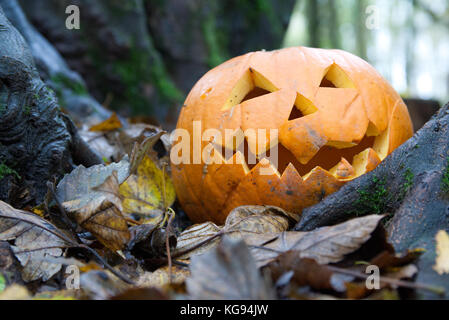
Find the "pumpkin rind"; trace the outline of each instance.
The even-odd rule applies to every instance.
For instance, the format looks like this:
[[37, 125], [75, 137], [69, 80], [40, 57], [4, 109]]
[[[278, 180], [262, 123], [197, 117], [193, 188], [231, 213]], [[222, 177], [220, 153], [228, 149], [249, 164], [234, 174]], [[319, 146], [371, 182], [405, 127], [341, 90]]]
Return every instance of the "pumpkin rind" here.
[[[228, 213], [237, 206], [255, 204], [274, 205], [299, 214], [303, 208], [317, 203], [325, 196], [338, 190], [345, 182], [373, 169], [389, 154], [412, 135], [413, 129], [407, 108], [398, 94], [368, 63], [353, 55], [340, 50], [330, 50], [296, 47], [269, 52], [254, 52], [229, 60], [205, 74], [196, 84], [188, 95], [178, 121], [177, 128], [187, 130], [193, 138], [194, 132], [193, 121], [201, 121], [201, 133], [208, 129], [217, 129], [222, 135], [222, 141], [214, 141], [218, 151], [222, 147], [235, 148], [235, 144], [225, 140], [225, 129], [241, 130], [252, 129], [278, 129], [278, 134], [267, 134], [265, 141], [257, 141], [250, 136], [245, 139], [252, 154], [261, 155], [278, 141], [294, 159], [279, 172], [268, 160], [261, 158], [255, 166], [248, 168], [244, 155], [237, 153], [228, 161], [217, 151], [213, 156], [222, 159], [221, 164], [192, 163], [194, 158], [190, 155], [190, 164], [172, 164], [173, 180], [180, 204], [193, 222], [212, 221], [223, 224]], [[358, 151], [349, 160], [343, 156], [327, 171], [318, 160], [327, 152], [331, 152], [335, 148], [336, 156], [341, 152]], [[265, 90], [265, 94], [242, 102], [243, 98], [256, 87]], [[293, 108], [298, 109], [301, 117], [288, 120]], [[372, 145], [358, 150], [357, 146], [372, 141]], [[261, 167], [268, 169], [269, 175], [258, 174]], [[201, 141], [201, 151], [211, 142]], [[335, 87], [319, 86], [323, 83], [331, 83]], [[191, 152], [194, 146], [192, 138], [189, 143]]]

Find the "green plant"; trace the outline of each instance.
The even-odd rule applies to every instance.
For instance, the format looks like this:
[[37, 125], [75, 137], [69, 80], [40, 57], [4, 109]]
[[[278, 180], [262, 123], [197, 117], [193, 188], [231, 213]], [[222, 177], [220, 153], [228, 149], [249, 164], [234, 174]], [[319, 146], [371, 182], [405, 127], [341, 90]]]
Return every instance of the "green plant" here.
[[[61, 85], [72, 90], [75, 94], [82, 95], [87, 95], [87, 92], [88, 93], [86, 88], [82, 83], [74, 81], [62, 74], [57, 74], [51, 78], [51, 81], [55, 83], [56, 86], [61, 86]], [[59, 90], [61, 89], [57, 89], [57, 91]]]
[[442, 188], [444, 192], [449, 193], [449, 156], [447, 159], [447, 164], [444, 174], [443, 172], [442, 184]]
[[31, 108], [33, 108], [29, 105], [26, 105], [24, 108], [24, 113], [25, 115], [29, 115], [31, 112]]
[[402, 186], [401, 191], [399, 195], [399, 199], [403, 199], [405, 195], [411, 187], [413, 185], [414, 175], [410, 168], [407, 168], [404, 175], [405, 182], [404, 183]]
[[368, 190], [358, 190], [359, 195], [359, 199], [355, 203], [355, 213], [360, 216], [370, 214], [381, 214], [385, 213], [387, 201], [388, 192], [386, 188], [386, 183], [385, 179], [380, 179], [374, 175], [373, 180], [374, 185], [372, 189]]
[[204, 19], [202, 23], [202, 29], [204, 40], [208, 50], [208, 64], [210, 68], [216, 67], [227, 59], [222, 55], [223, 50], [224, 51], [219, 40], [219, 32], [216, 27], [215, 18], [212, 14], [208, 14]]
[[8, 166], [3, 162], [1, 163], [0, 164], [0, 180], [4, 178], [5, 176], [9, 175], [13, 175], [20, 179], [20, 175], [13, 169]]

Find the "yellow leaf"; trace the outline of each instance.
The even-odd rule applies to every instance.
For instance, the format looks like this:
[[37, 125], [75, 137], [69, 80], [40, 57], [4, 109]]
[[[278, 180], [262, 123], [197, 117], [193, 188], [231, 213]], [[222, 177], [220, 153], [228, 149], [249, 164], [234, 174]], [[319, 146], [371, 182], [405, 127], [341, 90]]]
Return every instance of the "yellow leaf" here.
[[35, 295], [32, 299], [33, 300], [77, 300], [76, 294], [77, 296], [77, 291], [73, 290], [61, 290], [59, 291], [47, 291], [41, 292]]
[[133, 213], [141, 215], [144, 219], [144, 223], [158, 224], [164, 219], [165, 209], [171, 206], [175, 200], [175, 193], [173, 184], [167, 173], [163, 170], [159, 169], [155, 163], [146, 155], [137, 168], [137, 174], [132, 174], [120, 187], [120, 193], [123, 198], [123, 206], [124, 212], [129, 214]]
[[42, 218], [44, 218], [45, 214], [44, 205], [40, 205], [38, 206], [37, 206], [33, 208], [32, 207], [32, 212], [37, 215], [41, 217]]
[[449, 272], [449, 236], [446, 231], [440, 230], [436, 236], [436, 252], [437, 256], [436, 258], [436, 262], [433, 268], [438, 274], [442, 275]]
[[89, 130], [90, 131], [95, 131], [93, 132], [99, 131], [103, 131], [101, 132], [108, 131], [112, 131], [117, 129], [122, 128], [122, 124], [116, 113], [114, 112], [111, 116], [111, 117], [104, 121], [96, 125], [92, 126]]

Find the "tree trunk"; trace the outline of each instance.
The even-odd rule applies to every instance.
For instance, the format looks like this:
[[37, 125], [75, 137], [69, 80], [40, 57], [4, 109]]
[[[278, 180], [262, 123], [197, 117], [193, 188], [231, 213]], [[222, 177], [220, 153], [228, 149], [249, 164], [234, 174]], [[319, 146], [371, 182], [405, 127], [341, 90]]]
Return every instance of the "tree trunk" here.
[[54, 176], [58, 177], [71, 170], [75, 164], [83, 164], [87, 166], [101, 162], [100, 158], [90, 150], [84, 142], [79, 137], [71, 120], [60, 111], [55, 95], [42, 81], [36, 68], [30, 51], [24, 39], [8, 20], [0, 6], [0, 199], [18, 207], [40, 203], [43, 199], [47, 191], [46, 182]]
[[[269, 50], [277, 49], [281, 46], [295, 0], [261, 0], [253, 1], [231, 0], [226, 1], [208, 0], [137, 0], [121, 1], [99, 0], [20, 0], [30, 20], [36, 27], [56, 48], [66, 60], [70, 67], [80, 73], [86, 81], [88, 89], [98, 101], [112, 100], [111, 107], [122, 110], [132, 109], [135, 114], [152, 114], [168, 129], [174, 127], [182, 101], [198, 79], [211, 68], [227, 59], [252, 51], [264, 49]], [[70, 4], [79, 5], [81, 14], [81, 30], [66, 30], [65, 25], [65, 7]]]
[[[167, 73], [160, 54], [154, 47], [152, 38], [148, 31], [145, 7], [142, 0], [115, 1], [105, 0], [92, 1], [88, 0], [20, 0], [27, 14], [37, 28], [47, 37], [66, 60], [70, 67], [80, 73], [86, 81], [89, 90], [98, 101], [107, 102], [113, 109], [127, 110], [132, 114], [153, 114], [157, 120], [163, 122], [170, 118], [176, 119], [177, 107], [182, 103], [183, 95], [175, 86]], [[65, 26], [66, 15], [65, 8], [69, 5], [78, 5], [81, 15], [80, 30], [68, 30]]]
[[0, 0], [0, 5], [3, 9], [5, 14], [8, 19], [21, 34], [25, 39], [30, 49], [40, 75], [47, 85], [56, 92], [60, 105], [69, 112], [73, 119], [78, 122], [84, 122], [97, 123], [108, 118], [111, 112], [104, 108], [94, 99], [88, 93], [84, 81], [79, 74], [69, 69], [65, 61], [52, 45], [29, 23], [17, 1], [18, 0]]
[[309, 46], [317, 48], [320, 47], [320, 24], [319, 5], [318, 1], [311, 1], [309, 0], [307, 3], [307, 14], [309, 41]]

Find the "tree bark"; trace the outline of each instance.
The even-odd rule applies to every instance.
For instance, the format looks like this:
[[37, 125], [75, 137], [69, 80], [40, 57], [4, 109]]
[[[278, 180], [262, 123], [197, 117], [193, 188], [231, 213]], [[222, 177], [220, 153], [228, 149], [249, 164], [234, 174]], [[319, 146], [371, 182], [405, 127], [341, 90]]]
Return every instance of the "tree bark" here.
[[83, 164], [87, 166], [101, 162], [100, 158], [80, 139], [71, 120], [60, 111], [55, 94], [42, 81], [36, 68], [30, 51], [24, 39], [8, 20], [0, 6], [0, 162], [1, 166], [0, 175], [0, 199], [18, 207], [37, 204], [42, 201], [47, 191], [46, 182], [53, 177], [59, 177], [63, 174], [72, 170], [75, 164]]
[[61, 106], [68, 111], [73, 119], [78, 122], [84, 122], [97, 123], [108, 118], [111, 112], [107, 110], [88, 94], [84, 81], [79, 74], [71, 70], [62, 57], [52, 45], [29, 23], [20, 6], [16, 0], [0, 0], [0, 5], [3, 9], [5, 14], [8, 19], [21, 34], [25, 38], [35, 62], [40, 75], [47, 85], [55, 91]]
[[[121, 1], [99, 0], [20, 0], [29, 19], [44, 36], [50, 41], [66, 60], [69, 66], [83, 76], [92, 95], [99, 101], [112, 101], [111, 107], [122, 111], [131, 110], [136, 114], [152, 115], [168, 129], [174, 128], [177, 116], [185, 96], [199, 78], [211, 68], [235, 56], [262, 49], [270, 50], [277, 49], [281, 46], [295, 0], [261, 0], [253, 1], [231, 0], [227, 1], [207, 0], [137, 0]], [[65, 29], [65, 7], [70, 4], [78, 5], [81, 13], [81, 30], [74, 30]]]
[[[176, 122], [177, 108], [182, 102], [183, 95], [175, 86], [167, 73], [160, 54], [154, 47], [153, 39], [148, 31], [145, 7], [142, 0], [115, 1], [105, 0], [92, 1], [88, 0], [20, 0], [27, 15], [33, 23], [56, 48], [66, 60], [69, 66], [80, 73], [86, 81], [89, 91], [99, 101], [107, 103], [112, 109], [126, 111], [130, 114], [151, 114], [160, 122]], [[66, 15], [65, 8], [69, 5], [77, 5], [81, 11], [80, 30], [68, 30], [65, 26]]]

